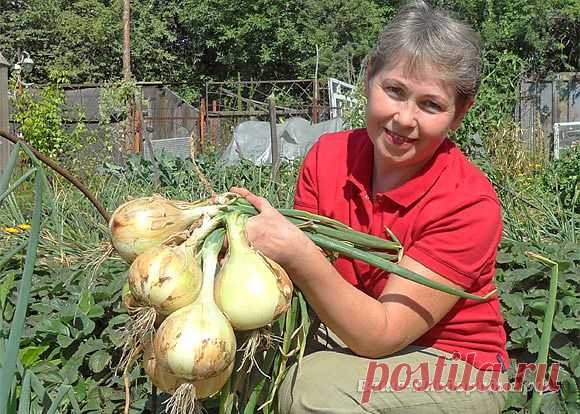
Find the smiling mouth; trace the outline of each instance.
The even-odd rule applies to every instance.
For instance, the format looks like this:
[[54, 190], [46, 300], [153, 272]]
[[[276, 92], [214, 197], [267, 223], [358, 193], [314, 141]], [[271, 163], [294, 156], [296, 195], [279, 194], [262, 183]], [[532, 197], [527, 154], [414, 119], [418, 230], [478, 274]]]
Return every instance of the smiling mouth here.
[[408, 143], [413, 143], [417, 141], [416, 139], [409, 138], [395, 133], [385, 128], [384, 129], [384, 130], [393, 143], [397, 145], [400, 145]]

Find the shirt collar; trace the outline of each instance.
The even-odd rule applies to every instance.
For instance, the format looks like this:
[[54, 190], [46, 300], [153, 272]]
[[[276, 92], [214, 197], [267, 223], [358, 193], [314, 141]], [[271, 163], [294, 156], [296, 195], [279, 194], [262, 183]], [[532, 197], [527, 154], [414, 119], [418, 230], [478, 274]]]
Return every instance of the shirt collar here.
[[[397, 204], [405, 208], [408, 207], [419, 199], [432, 187], [447, 166], [449, 159], [450, 152], [456, 146], [449, 139], [445, 139], [438, 148], [429, 162], [409, 180], [399, 187], [382, 193], [378, 193], [377, 197], [385, 196]], [[359, 191], [371, 195], [373, 156], [373, 145], [364, 128], [364, 137], [360, 137], [358, 148], [353, 147], [349, 148], [349, 163], [352, 167], [347, 177], [347, 181], [351, 182]]]

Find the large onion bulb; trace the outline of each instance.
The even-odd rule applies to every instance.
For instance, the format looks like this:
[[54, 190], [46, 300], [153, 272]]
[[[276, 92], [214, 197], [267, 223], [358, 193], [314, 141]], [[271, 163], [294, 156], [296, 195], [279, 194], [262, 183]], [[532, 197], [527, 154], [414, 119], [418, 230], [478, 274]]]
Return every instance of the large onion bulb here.
[[116, 209], [112, 215], [109, 223], [113, 245], [122, 258], [131, 263], [137, 255], [152, 247], [158, 246], [177, 234], [183, 232], [204, 214], [215, 215], [223, 206], [215, 204], [210, 200], [202, 200], [194, 202], [190, 202], [169, 200], [160, 196], [152, 196], [128, 201]]
[[292, 297], [293, 285], [283, 268], [251, 247], [245, 235], [245, 224], [248, 217], [237, 212], [232, 212], [225, 216], [229, 248], [224, 264], [216, 278], [215, 293], [216, 302], [236, 330], [247, 330], [254, 329], [267, 325], [288, 309]]
[[137, 301], [155, 308], [157, 312], [163, 315], [167, 315], [176, 310], [193, 302], [197, 297], [201, 288], [201, 265], [195, 260], [195, 256], [192, 252], [188, 252], [181, 248], [173, 248], [160, 246], [150, 249], [139, 255], [132, 264], [128, 276], [130, 288], [133, 296]]

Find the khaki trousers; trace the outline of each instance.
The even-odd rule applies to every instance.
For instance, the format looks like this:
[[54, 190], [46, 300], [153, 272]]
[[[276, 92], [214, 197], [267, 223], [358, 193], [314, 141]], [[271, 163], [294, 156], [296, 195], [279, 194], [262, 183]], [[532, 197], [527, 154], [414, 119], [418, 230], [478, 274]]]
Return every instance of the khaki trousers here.
[[[450, 354], [431, 348], [410, 346], [404, 350], [381, 359], [370, 359], [355, 355], [331, 332], [322, 325], [312, 328], [313, 334], [308, 343], [307, 351], [299, 371], [297, 365], [291, 367], [280, 388], [278, 396], [278, 414], [324, 413], [333, 414], [368, 413], [416, 414], [493, 414], [500, 413], [505, 405], [506, 393], [488, 390], [458, 391], [413, 388], [413, 383], [420, 387], [425, 384], [427, 373], [431, 383], [435, 380], [438, 360], [441, 381], [436, 382], [446, 384], [450, 373], [456, 370], [455, 383], [461, 383], [466, 368], [471, 368], [471, 375], [466, 374], [470, 384], [482, 383], [488, 385], [493, 378], [501, 385], [508, 381], [506, 373], [496, 373], [480, 371], [463, 361], [453, 359]], [[374, 379], [367, 382], [367, 377]], [[408, 385], [402, 384], [408, 380]]]

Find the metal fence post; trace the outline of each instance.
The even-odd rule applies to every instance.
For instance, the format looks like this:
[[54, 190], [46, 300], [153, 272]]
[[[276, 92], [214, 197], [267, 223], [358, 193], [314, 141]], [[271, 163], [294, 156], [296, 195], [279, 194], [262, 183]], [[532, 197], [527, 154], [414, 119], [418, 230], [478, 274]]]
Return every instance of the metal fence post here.
[[[0, 129], [4, 129], [5, 131], [9, 131], [9, 112], [8, 89], [8, 69], [10, 65], [0, 52]], [[12, 144], [7, 140], [1, 137], [0, 138], [0, 172], [2, 171], [10, 153]]]
[[269, 107], [270, 126], [271, 136], [271, 155], [272, 161], [271, 180], [276, 180], [280, 164], [280, 152], [276, 126], [277, 122], [276, 118], [276, 104], [275, 97], [273, 94], [268, 97]]

